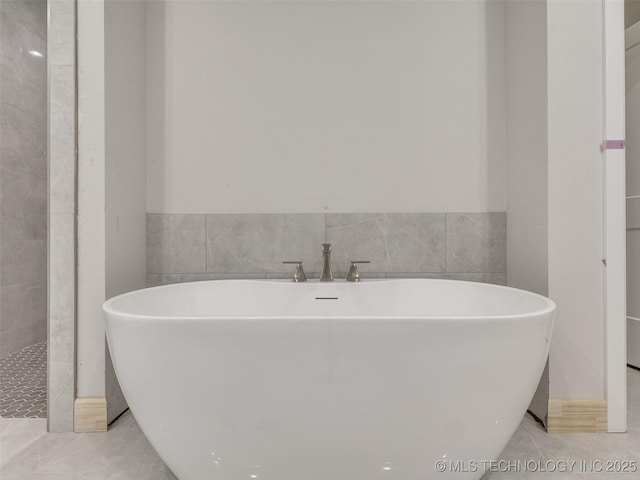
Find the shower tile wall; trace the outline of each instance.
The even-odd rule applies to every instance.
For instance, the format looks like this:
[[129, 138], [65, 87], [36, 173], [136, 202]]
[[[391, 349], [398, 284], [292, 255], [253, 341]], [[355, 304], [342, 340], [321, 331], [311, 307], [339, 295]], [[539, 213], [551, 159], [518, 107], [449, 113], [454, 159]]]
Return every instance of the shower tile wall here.
[[76, 383], [75, 379], [76, 261], [76, 179], [77, 171], [76, 148], [77, 127], [76, 120], [76, 67], [75, 62], [76, 42], [76, 0], [49, 0], [49, 73], [50, 77], [49, 108], [49, 189], [50, 193], [49, 246], [49, 307], [50, 329], [48, 349], [49, 359], [48, 382], [48, 412], [49, 432], [73, 432], [73, 409]]
[[0, 357], [46, 339], [46, 291], [47, 169], [46, 163], [47, 127], [47, 109], [46, 30], [47, 6], [45, 0], [1, 0], [0, 5], [0, 267]]
[[360, 266], [361, 276], [376, 278], [416, 277], [456, 279], [506, 284], [506, 213], [387, 213], [365, 214], [192, 214], [147, 214], [147, 286], [191, 281], [227, 278], [289, 278], [293, 271], [292, 265], [282, 265], [282, 260], [302, 260], [308, 278], [316, 278], [321, 268], [321, 242], [332, 242], [332, 265], [335, 278], [346, 277], [350, 260], [368, 260], [372, 263]]

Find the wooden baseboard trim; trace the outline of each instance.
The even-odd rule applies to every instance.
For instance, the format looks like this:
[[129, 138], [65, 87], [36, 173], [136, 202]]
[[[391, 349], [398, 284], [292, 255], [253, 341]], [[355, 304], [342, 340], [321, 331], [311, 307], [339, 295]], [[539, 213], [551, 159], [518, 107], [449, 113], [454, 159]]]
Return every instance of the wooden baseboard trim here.
[[605, 399], [593, 398], [551, 398], [548, 403], [548, 425], [547, 429], [548, 433], [599, 433], [608, 431], [608, 415], [607, 402]]
[[75, 399], [74, 406], [74, 432], [80, 433], [95, 432], [103, 432], [107, 431], [107, 406], [105, 397], [83, 397]]

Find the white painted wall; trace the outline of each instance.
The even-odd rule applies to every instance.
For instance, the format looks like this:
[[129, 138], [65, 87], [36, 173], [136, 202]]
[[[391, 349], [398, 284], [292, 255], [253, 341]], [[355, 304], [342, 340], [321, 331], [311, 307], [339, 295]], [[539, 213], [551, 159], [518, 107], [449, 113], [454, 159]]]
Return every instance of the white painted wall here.
[[603, 134], [602, 6], [600, 2], [570, 2], [553, 0], [548, 2], [547, 12], [548, 28], [548, 145], [549, 269], [549, 296], [558, 303], [557, 316], [550, 353], [550, 397], [555, 398], [605, 398], [604, 364], [603, 273], [603, 198], [602, 155], [599, 148]]
[[[546, 3], [537, 1], [505, 3], [506, 119], [506, 178], [507, 235], [507, 282], [509, 286], [526, 289], [544, 295], [548, 295], [548, 213], [547, 190], [548, 172], [547, 139], [547, 56]], [[549, 383], [548, 370], [546, 369], [530, 408], [541, 420], [546, 417], [549, 394]]]
[[[105, 4], [105, 68], [106, 199], [106, 298], [145, 287], [146, 283], [146, 2], [137, 0], [107, 0]], [[112, 420], [125, 409], [126, 405], [113, 370], [110, 355], [106, 354], [106, 388], [108, 419]]]
[[422, 212], [503, 211], [505, 206], [504, 6], [502, 2], [464, 1], [394, 2], [218, 2], [212, 1], [151, 1], [148, 8], [148, 212], [155, 213], [336, 212], [418, 211]]
[[105, 82], [104, 45], [104, 0], [77, 2], [78, 40], [77, 46], [78, 64], [78, 185], [77, 276], [77, 376], [76, 397], [105, 397], [105, 337], [103, 316], [101, 306], [105, 299]]
[[542, 294], [548, 295], [548, 260], [547, 227], [548, 213], [547, 190], [548, 169], [547, 140], [547, 59], [546, 3], [531, 2], [507, 2], [505, 11], [506, 39], [506, 153], [508, 160], [506, 165], [507, 231], [507, 280], [509, 285]]
[[[178, 4], [154, 2], [148, 5], [147, 205], [150, 212], [337, 211], [480, 211], [505, 209], [505, 170], [504, 7], [500, 2], [332, 3], [224, 3], [184, 1]], [[602, 136], [602, 11], [600, 3], [550, 1], [547, 6], [548, 76], [548, 218], [549, 295], [559, 304], [550, 360], [550, 397], [604, 397], [604, 342], [602, 265], [602, 162], [599, 146]], [[78, 396], [104, 396], [104, 335], [99, 307], [106, 293], [106, 229], [105, 204], [106, 184], [104, 106], [104, 9], [101, 1], [79, 3], [79, 189]], [[511, 147], [521, 162], [534, 159], [517, 140]], [[537, 275], [519, 280], [541, 289], [544, 281]], [[510, 105], [509, 115], [522, 115], [525, 107]]]
[[[626, 306], [625, 177], [625, 151], [621, 149], [607, 149], [603, 152], [604, 228], [604, 256], [607, 265], [604, 270], [605, 366], [605, 391], [607, 402], [609, 432], [625, 432], [627, 428]], [[624, 4], [622, 0], [610, 0], [603, 3], [603, 46], [604, 68], [603, 83], [604, 123], [603, 138], [612, 140], [625, 138], [625, 49]]]
[[102, 304], [105, 299], [120, 293], [144, 287], [146, 280], [146, 111], [146, 3], [133, 0], [94, 0], [90, 2], [78, 2], [78, 165], [78, 320], [77, 397], [107, 397], [109, 419], [113, 418], [126, 407], [115, 378], [106, 347]]

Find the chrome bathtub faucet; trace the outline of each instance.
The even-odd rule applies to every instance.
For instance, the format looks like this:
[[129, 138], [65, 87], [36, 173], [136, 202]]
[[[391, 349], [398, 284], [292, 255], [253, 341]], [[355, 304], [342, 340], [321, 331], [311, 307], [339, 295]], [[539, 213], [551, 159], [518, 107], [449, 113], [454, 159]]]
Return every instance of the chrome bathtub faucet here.
[[320, 278], [319, 280], [322, 282], [333, 282], [333, 276], [331, 270], [330, 260], [331, 252], [331, 243], [323, 243], [323, 263]]
[[286, 264], [294, 264], [296, 265], [296, 269], [293, 277], [293, 281], [297, 283], [300, 282], [306, 282], [306, 276], [303, 269], [302, 261], [284, 261], [281, 263]]
[[358, 260], [356, 261], [351, 261], [350, 263], [350, 267], [346, 280], [348, 282], [359, 282], [360, 280], [360, 275], [357, 267], [356, 264], [366, 264], [370, 263], [370, 261]]

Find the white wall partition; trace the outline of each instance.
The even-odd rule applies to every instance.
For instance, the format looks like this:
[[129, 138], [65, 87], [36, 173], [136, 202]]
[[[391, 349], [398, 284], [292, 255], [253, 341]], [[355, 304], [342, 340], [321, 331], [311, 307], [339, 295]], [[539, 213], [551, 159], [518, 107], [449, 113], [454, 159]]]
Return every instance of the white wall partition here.
[[549, 295], [558, 305], [556, 321], [550, 353], [550, 398], [605, 398], [605, 382], [603, 276], [603, 168], [600, 147], [603, 131], [603, 10], [601, 2], [569, 2], [552, 0], [547, 3], [548, 37], [548, 135], [549, 175], [548, 186], [549, 224]]
[[[146, 62], [146, 2], [137, 0], [124, 1], [107, 1], [105, 5], [105, 70], [106, 202], [106, 241], [105, 298], [146, 287]], [[106, 392], [108, 420], [112, 420], [127, 408], [112, 367], [110, 354], [106, 354]]]
[[78, 191], [78, 225], [77, 240], [78, 244], [77, 331], [77, 398], [105, 397], [105, 376], [104, 333], [101, 306], [105, 299], [105, 183], [104, 84], [104, 0], [78, 2]]
[[92, 405], [100, 404], [102, 410], [96, 419], [106, 426], [107, 414], [111, 420], [126, 407], [112, 370], [106, 348], [102, 304], [109, 296], [146, 286], [145, 229], [146, 199], [145, 185], [146, 139], [146, 86], [145, 43], [146, 5], [145, 1], [96, 0], [78, 3], [78, 150], [79, 164], [78, 187], [78, 331], [76, 427], [78, 431], [79, 406], [85, 400]]
[[[547, 61], [546, 2], [507, 2], [505, 6], [506, 98], [506, 162], [507, 250], [507, 282], [509, 286], [526, 289], [544, 295], [548, 295], [548, 218], [547, 85]], [[546, 369], [535, 397], [530, 408], [541, 419], [546, 418], [549, 395], [549, 380]]]
[[506, 7], [506, 93], [507, 101], [506, 144], [508, 161], [506, 171], [507, 212], [508, 218], [507, 272], [509, 285], [548, 295], [548, 214], [547, 185], [548, 179], [547, 124], [547, 63], [546, 4], [542, 2], [507, 2]]
[[605, 0], [604, 5], [604, 90], [605, 120], [603, 133], [605, 206], [604, 217], [604, 259], [606, 259], [605, 280], [606, 364], [606, 393], [608, 412], [608, 431], [613, 432], [626, 432], [627, 418], [626, 319], [626, 305], [625, 182], [625, 152], [621, 142], [625, 137], [625, 51], [624, 4], [622, 0]]
[[491, 1], [365, 2], [226, 2], [188, 1], [150, 1], [148, 21], [149, 110], [148, 141], [148, 212], [153, 213], [416, 212], [484, 212], [505, 210], [504, 97], [504, 3]]

